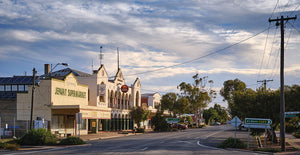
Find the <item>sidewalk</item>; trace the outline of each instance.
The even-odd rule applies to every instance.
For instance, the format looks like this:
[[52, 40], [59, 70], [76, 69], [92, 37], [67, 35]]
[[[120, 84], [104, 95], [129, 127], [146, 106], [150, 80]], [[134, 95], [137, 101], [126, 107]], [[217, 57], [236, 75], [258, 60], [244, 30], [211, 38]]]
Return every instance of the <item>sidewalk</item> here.
[[121, 137], [134, 135], [136, 135], [130, 132], [128, 132], [128, 134], [123, 133], [119, 132], [100, 132], [98, 133], [85, 135], [81, 135], [80, 138], [85, 141], [93, 140], [104, 139], [119, 137]]

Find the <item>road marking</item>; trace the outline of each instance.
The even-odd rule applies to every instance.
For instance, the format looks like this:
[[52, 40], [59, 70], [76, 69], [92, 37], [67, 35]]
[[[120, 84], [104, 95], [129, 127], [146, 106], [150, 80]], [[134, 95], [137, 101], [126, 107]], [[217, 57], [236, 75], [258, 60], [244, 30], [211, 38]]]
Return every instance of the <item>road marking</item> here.
[[208, 146], [201, 144], [200, 145], [200, 141], [197, 141], [197, 145], [199, 145], [201, 147], [209, 148], [210, 149], [219, 150], [219, 148], [215, 148], [215, 147]]
[[149, 147], [146, 147], [140, 150], [144, 151], [148, 149], [148, 148]]

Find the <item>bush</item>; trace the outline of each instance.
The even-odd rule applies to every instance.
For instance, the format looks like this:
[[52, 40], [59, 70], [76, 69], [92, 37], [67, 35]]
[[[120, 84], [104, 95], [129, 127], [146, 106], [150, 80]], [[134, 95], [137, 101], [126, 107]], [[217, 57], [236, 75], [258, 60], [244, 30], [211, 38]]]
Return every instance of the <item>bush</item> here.
[[234, 142], [234, 138], [231, 137], [229, 138], [216, 146], [219, 148], [246, 148], [247, 146], [247, 145], [243, 143], [240, 139], [236, 139], [236, 145]]
[[19, 140], [19, 144], [24, 145], [55, 145], [57, 141], [56, 135], [52, 134], [51, 131], [50, 131], [46, 129], [40, 128], [38, 129], [33, 129], [29, 131]]
[[137, 128], [136, 131], [136, 133], [144, 133], [144, 131], [145, 133], [144, 128]]
[[62, 139], [59, 144], [62, 145], [78, 145], [85, 144], [87, 143], [78, 137], [71, 136], [69, 137], [65, 138], [67, 139]]
[[297, 138], [300, 138], [300, 133], [296, 133], [293, 135]]
[[21, 145], [15, 144], [8, 144], [3, 148], [5, 149], [15, 151], [19, 150], [20, 146]]
[[155, 126], [154, 131], [170, 131], [171, 129], [169, 125], [165, 119], [165, 117], [163, 115], [162, 111], [158, 111], [154, 117], [153, 116], [151, 120], [153, 125]]
[[0, 142], [0, 148], [5, 148], [7, 145], [7, 143]]

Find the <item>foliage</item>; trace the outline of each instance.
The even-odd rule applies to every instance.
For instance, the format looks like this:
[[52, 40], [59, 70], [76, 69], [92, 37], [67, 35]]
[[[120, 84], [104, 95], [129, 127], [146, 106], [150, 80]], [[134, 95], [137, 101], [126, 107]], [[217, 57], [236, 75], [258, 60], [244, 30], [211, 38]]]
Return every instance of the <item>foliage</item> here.
[[246, 148], [247, 146], [247, 145], [243, 143], [240, 139], [236, 139], [236, 145], [234, 142], [234, 138], [231, 137], [227, 139], [221, 143], [216, 146], [219, 148]]
[[151, 120], [153, 127], [154, 125], [154, 131], [170, 131], [170, 127], [165, 119], [164, 115], [163, 117], [163, 112], [161, 111], [157, 111], [156, 115], [154, 117], [153, 116]]
[[62, 145], [78, 145], [85, 144], [87, 143], [78, 137], [70, 136], [65, 139], [62, 139], [59, 144]]
[[137, 128], [136, 131], [136, 133], [144, 133], [145, 132], [144, 128]]
[[0, 148], [5, 148], [7, 144], [7, 143], [0, 142]]
[[[193, 84], [183, 82], [180, 84], [179, 84], [178, 88], [180, 91], [181, 92], [179, 96], [181, 98], [186, 98], [189, 102], [190, 107], [189, 105], [190, 112], [196, 114], [201, 110], [206, 107], [211, 100], [216, 97], [216, 92], [213, 90], [211, 88], [213, 84], [213, 81], [211, 80], [207, 81], [207, 76], [203, 77], [199, 77], [199, 74], [193, 75], [194, 83], [191, 83]], [[209, 88], [205, 87], [207, 83], [211, 84]], [[198, 115], [195, 115], [197, 120], [196, 124], [197, 122], [198, 124]]]
[[226, 109], [217, 104], [215, 104], [214, 107], [208, 108], [210, 109], [205, 109], [203, 112], [203, 118], [205, 119], [205, 123], [209, 125], [210, 125], [215, 122], [218, 122], [223, 123], [227, 122], [228, 118], [228, 115]]
[[20, 149], [20, 145], [18, 144], [9, 144], [9, 143], [5, 145], [4, 149], [14, 151], [16, 151]]
[[145, 110], [141, 107], [135, 107], [131, 109], [130, 114], [130, 115], [133, 121], [134, 120], [137, 124], [138, 128], [140, 128], [140, 122], [141, 122], [148, 119], [150, 115], [150, 111], [146, 110]]
[[57, 140], [56, 135], [52, 134], [51, 131], [50, 131], [46, 129], [41, 128], [37, 129], [33, 129], [29, 131], [19, 140], [19, 144], [24, 145], [52, 145], [56, 144]]
[[300, 138], [300, 133], [296, 133], [293, 135], [297, 138]]
[[286, 126], [286, 131], [287, 133], [291, 133], [297, 131], [299, 128], [298, 122], [300, 122], [300, 121], [299, 117], [294, 117], [292, 118], [291, 118], [287, 121]]
[[[274, 128], [278, 127], [280, 122], [280, 90], [273, 90], [262, 88], [255, 90], [250, 89], [246, 88], [246, 84], [238, 79], [233, 80], [229, 80], [224, 82], [223, 87], [220, 92], [221, 95], [228, 104], [228, 110], [231, 116], [237, 116], [242, 120], [247, 117], [250, 118], [268, 118], [272, 120]], [[291, 86], [285, 86], [284, 92], [285, 94], [285, 105], [286, 111], [300, 111], [300, 105], [299, 107], [300, 98], [300, 86], [296, 85]]]

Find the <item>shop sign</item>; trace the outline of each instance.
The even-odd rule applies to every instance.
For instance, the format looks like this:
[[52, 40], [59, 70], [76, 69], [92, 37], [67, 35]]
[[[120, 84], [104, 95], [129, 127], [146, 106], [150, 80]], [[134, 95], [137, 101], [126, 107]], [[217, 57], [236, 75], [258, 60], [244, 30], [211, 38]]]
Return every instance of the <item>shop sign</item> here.
[[122, 85], [121, 87], [121, 91], [124, 93], [128, 92], [128, 88], [129, 89], [127, 85]]
[[69, 96], [71, 97], [86, 98], [86, 92], [79, 91], [68, 89], [67, 89], [56, 87], [55, 95]]

